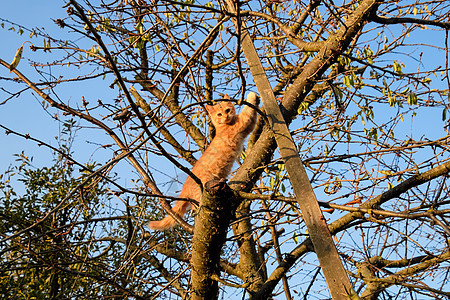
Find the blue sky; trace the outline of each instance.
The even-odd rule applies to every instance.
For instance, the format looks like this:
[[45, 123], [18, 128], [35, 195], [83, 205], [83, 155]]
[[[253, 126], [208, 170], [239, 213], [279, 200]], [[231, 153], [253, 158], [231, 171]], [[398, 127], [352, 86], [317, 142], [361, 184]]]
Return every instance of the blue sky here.
[[[16, 51], [28, 37], [30, 33], [24, 33], [22, 36], [9, 28], [19, 29], [17, 27], [5, 21], [4, 19], [20, 24], [31, 29], [36, 26], [49, 28], [54, 27], [49, 19], [49, 15], [57, 15], [57, 10], [51, 5], [44, 5], [45, 1], [3, 1], [0, 15], [1, 21], [4, 25], [4, 28], [0, 28], [0, 37], [4, 42], [2, 47], [0, 47], [0, 58], [8, 62], [12, 61]], [[44, 129], [47, 134], [57, 135], [57, 129], [41, 109], [38, 99], [27, 94], [27, 96], [12, 99], [5, 104], [0, 106], [0, 118], [3, 124], [12, 129], [38, 137], [42, 135]], [[33, 142], [27, 141], [12, 134], [7, 136], [2, 133], [0, 135], [0, 158], [0, 173], [3, 173], [13, 159], [12, 154], [19, 153], [24, 149], [28, 154], [32, 154], [45, 151], [48, 156], [49, 152], [43, 149], [39, 149]], [[1, 67], [0, 76], [5, 77], [9, 76], [9, 71], [5, 68]], [[28, 69], [27, 63], [23, 60], [19, 65], [19, 69]], [[25, 60], [30, 50], [26, 45], [23, 53]], [[7, 94], [2, 93], [2, 102]], [[44, 157], [41, 155], [32, 155], [36, 157]], [[45, 142], [50, 142], [47, 136]], [[13, 86], [18, 84], [9, 84]]]

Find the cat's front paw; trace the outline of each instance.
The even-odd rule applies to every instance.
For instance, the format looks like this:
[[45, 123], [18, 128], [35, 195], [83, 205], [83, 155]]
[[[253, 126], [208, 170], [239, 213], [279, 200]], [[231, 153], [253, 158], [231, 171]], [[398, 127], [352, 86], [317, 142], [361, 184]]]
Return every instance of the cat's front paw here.
[[260, 105], [259, 104], [259, 98], [256, 93], [252, 92], [250, 92], [247, 96], [247, 97], [246, 101], [256, 106]]

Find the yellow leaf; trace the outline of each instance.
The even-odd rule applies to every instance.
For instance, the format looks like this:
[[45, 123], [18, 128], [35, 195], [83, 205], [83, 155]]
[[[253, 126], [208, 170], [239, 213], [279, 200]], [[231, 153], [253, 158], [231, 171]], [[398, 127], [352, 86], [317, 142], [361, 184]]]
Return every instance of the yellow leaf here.
[[11, 73], [15, 68], [16, 68], [20, 61], [22, 55], [23, 49], [23, 44], [16, 52], [16, 53], [12, 62], [9, 68]]

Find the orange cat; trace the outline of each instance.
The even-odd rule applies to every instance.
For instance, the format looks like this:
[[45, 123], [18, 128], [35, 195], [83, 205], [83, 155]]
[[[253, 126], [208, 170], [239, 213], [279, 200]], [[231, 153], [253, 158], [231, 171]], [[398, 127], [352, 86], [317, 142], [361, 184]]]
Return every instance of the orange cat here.
[[[245, 106], [240, 114], [237, 116], [233, 102], [220, 102], [213, 106], [205, 105], [216, 131], [215, 136], [203, 154], [193, 167], [192, 173], [198, 177], [204, 185], [209, 180], [227, 178], [235, 161], [242, 149], [243, 143], [248, 134], [254, 129], [257, 114], [255, 110], [248, 106]], [[189, 198], [200, 202], [201, 196], [201, 192], [200, 188], [191, 177], [188, 177], [184, 185], [180, 194], [180, 198]], [[149, 224], [150, 229], [157, 230], [165, 230], [175, 225], [176, 221], [171, 216], [166, 216], [162, 221], [151, 221]], [[186, 201], [177, 201], [172, 210], [182, 217], [191, 206], [190, 202]], [[258, 99], [256, 93], [250, 92], [247, 97], [246, 101], [256, 106], [258, 105]]]

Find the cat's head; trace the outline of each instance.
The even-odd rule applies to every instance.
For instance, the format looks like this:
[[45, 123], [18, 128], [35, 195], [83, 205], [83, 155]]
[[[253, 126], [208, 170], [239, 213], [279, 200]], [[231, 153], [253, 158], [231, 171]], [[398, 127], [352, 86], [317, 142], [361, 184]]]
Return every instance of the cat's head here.
[[214, 105], [206, 105], [205, 107], [209, 114], [212, 122], [214, 126], [216, 126], [226, 124], [232, 124], [235, 122], [236, 118], [236, 111], [233, 103], [228, 101], [221, 101]]

